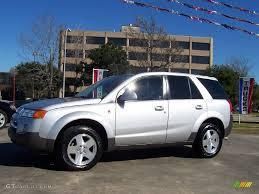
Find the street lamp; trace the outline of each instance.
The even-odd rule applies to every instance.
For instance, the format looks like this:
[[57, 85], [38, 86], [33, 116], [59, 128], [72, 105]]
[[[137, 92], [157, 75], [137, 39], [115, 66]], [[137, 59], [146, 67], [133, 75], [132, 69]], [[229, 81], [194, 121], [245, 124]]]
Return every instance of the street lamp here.
[[67, 35], [68, 31], [71, 32], [71, 31], [68, 27], [65, 32], [64, 43], [64, 56], [63, 71], [63, 83], [62, 96], [64, 99], [65, 95], [65, 72], [66, 68], [65, 70], [66, 62], [66, 49]]

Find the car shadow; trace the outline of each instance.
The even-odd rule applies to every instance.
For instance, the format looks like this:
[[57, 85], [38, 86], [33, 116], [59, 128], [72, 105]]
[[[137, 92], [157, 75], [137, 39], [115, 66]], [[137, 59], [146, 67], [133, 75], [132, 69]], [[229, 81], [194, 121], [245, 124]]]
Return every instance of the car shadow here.
[[128, 160], [132, 160], [145, 159], [154, 158], [171, 157], [190, 158], [195, 158], [195, 155], [194, 155], [191, 147], [187, 146], [176, 146], [172, 147], [152, 148], [144, 149], [124, 150], [110, 152], [108, 153], [104, 153], [104, 154], [101, 160], [103, 162], [122, 161]]
[[[35, 153], [25, 149], [12, 143], [0, 143], [0, 151], [1, 155], [0, 160], [0, 166], [4, 166], [27, 167], [34, 167], [43, 169], [54, 170], [61, 170], [55, 165], [54, 160], [51, 156], [44, 154]], [[185, 146], [179, 146], [175, 147], [169, 147], [159, 148], [147, 149], [127, 150], [115, 151], [104, 154], [100, 162], [105, 162], [122, 161], [133, 160], [153, 158], [171, 157], [190, 158], [195, 158], [192, 151], [191, 147]]]

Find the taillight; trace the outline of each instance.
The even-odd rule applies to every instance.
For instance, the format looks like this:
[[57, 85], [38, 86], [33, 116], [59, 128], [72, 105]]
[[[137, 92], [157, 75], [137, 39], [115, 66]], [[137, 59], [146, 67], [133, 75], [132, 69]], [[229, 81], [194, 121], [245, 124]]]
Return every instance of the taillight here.
[[228, 101], [230, 107], [230, 111], [233, 112], [233, 106], [230, 100], [228, 98], [227, 102]]

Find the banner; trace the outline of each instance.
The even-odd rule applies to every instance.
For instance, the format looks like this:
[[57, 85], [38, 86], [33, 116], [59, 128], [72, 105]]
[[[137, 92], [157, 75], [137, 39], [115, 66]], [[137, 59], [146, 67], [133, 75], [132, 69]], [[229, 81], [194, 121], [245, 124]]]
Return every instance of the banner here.
[[143, 7], [153, 9], [157, 11], [165, 12], [171, 14], [172, 14], [184, 17], [196, 22], [211, 24], [222, 27], [229, 30], [238, 31], [248, 34], [252, 36], [259, 37], [259, 33], [253, 32], [238, 26], [233, 26], [228, 24], [220, 23], [216, 21], [205, 18], [194, 16], [184, 13], [179, 12], [172, 9], [167, 9], [169, 8], [162, 7], [147, 3], [136, 1], [138, 0], [121, 0], [122, 2], [130, 5], [134, 5], [139, 7]]
[[252, 106], [252, 96], [254, 84], [255, 81], [254, 78], [250, 78], [244, 77], [239, 79], [239, 113], [242, 114], [247, 114], [251, 112]]
[[93, 69], [92, 84], [93, 84], [101, 80], [105, 77], [104, 74], [104, 72], [108, 72], [108, 70], [104, 69]]
[[230, 4], [225, 3], [221, 1], [211, 0], [202, 0], [207, 2], [209, 3], [216, 4], [214, 5], [219, 5], [234, 9], [238, 10], [242, 12], [245, 12], [250, 14], [259, 16], [259, 13], [258, 12], [254, 10], [250, 10], [246, 8], [241, 7]]
[[240, 22], [247, 23], [252, 25], [259, 26], [259, 23], [256, 23], [256, 22], [241, 18], [229, 15], [219, 12], [215, 10], [211, 10], [206, 8], [193, 5], [188, 3], [182, 2], [182, 0], [169, 0], [167, 1], [177, 3], [181, 5], [197, 11], [207, 12], [205, 13], [210, 14], [211, 14], [223, 16], [223, 17], [234, 20]]

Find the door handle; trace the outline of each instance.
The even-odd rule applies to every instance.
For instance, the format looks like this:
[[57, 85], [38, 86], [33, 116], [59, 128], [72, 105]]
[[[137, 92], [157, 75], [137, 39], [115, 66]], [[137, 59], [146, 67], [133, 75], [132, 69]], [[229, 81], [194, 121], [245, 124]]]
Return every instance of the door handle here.
[[162, 106], [156, 106], [155, 109], [155, 111], [163, 111], [164, 109], [164, 107]]
[[203, 106], [201, 105], [197, 105], [194, 107], [198, 110], [204, 109], [203, 108]]

